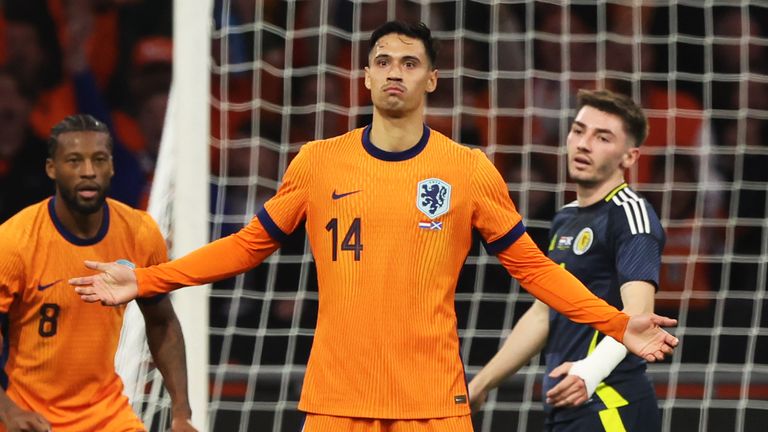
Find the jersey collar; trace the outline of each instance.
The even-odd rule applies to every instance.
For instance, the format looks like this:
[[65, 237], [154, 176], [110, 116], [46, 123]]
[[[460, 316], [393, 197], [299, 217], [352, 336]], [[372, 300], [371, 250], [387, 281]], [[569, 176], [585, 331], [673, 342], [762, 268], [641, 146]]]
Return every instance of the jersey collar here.
[[619, 185], [610, 192], [608, 193], [604, 199], [605, 203], [611, 201], [616, 194], [620, 191], [628, 187], [628, 184], [625, 182]]
[[56, 214], [55, 209], [55, 203], [56, 197], [54, 196], [48, 201], [48, 212], [55, 227], [60, 234], [69, 242], [77, 246], [88, 246], [93, 245], [101, 241], [107, 233], [110, 221], [110, 216], [109, 207], [105, 201], [103, 205], [103, 217], [101, 227], [94, 237], [84, 239], [76, 236], [65, 228], [63, 224]]
[[584, 207], [579, 207], [577, 204], [576, 206], [579, 212], [589, 212], [594, 210], [600, 208], [607, 203], [611, 202], [612, 199], [622, 190], [626, 189], [629, 185], [625, 182], [616, 187], [610, 192], [601, 200], [599, 200], [594, 203]]
[[370, 134], [372, 125], [369, 125], [364, 129], [362, 137], [362, 144], [367, 153], [376, 158], [385, 161], [393, 161], [391, 162], [404, 161], [410, 159], [418, 155], [425, 148], [430, 136], [430, 130], [424, 123], [422, 137], [416, 145], [402, 152], [389, 152], [376, 147], [370, 140]]

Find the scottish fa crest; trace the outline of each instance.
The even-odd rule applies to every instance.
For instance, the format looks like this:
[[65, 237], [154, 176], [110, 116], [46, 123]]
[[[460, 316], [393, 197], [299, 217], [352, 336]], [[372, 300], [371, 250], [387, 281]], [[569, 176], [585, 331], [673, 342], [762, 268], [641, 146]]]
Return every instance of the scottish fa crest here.
[[439, 179], [431, 178], [419, 182], [417, 186], [417, 208], [432, 220], [448, 212], [450, 207], [451, 185]]
[[574, 254], [578, 255], [582, 255], [587, 252], [592, 245], [594, 240], [594, 234], [591, 228], [587, 227], [579, 232], [573, 245], [573, 250]]

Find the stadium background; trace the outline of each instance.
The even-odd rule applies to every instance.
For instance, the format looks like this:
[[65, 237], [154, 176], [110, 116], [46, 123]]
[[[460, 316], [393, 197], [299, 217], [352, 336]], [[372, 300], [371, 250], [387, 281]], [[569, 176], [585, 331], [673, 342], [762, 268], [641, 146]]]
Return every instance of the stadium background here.
[[[422, 20], [442, 39], [438, 91], [428, 99], [428, 124], [466, 145], [482, 148], [501, 171], [534, 239], [543, 246], [551, 215], [575, 196], [566, 184], [564, 147], [578, 87], [606, 87], [632, 95], [648, 112], [652, 130], [639, 167], [628, 173], [629, 181], [652, 202], [668, 233], [658, 311], [679, 318], [682, 344], [671, 360], [649, 367], [664, 413], [664, 431], [760, 431], [768, 421], [768, 317], [766, 309], [768, 154], [768, 3], [761, 1], [486, 1], [215, 0], [211, 18], [210, 95], [198, 103], [210, 105], [210, 210], [207, 217], [213, 239], [232, 232], [247, 222], [274, 190], [291, 158], [305, 141], [335, 135], [370, 122], [371, 108], [361, 80], [369, 33], [385, 19]], [[0, 24], [0, 157], [1, 209], [3, 218], [50, 193], [50, 184], [42, 177], [43, 141], [50, 126], [68, 112], [87, 111], [108, 122], [116, 135], [114, 196], [135, 206], [146, 206], [159, 146], [171, 80], [172, 1], [168, 0], [16, 0], [3, 3]], [[211, 365], [196, 373], [208, 376], [210, 431], [300, 431], [301, 416], [296, 407], [316, 313], [315, 274], [308, 245], [300, 231], [266, 264], [242, 276], [215, 284], [210, 291], [210, 350], [196, 354], [208, 358]], [[470, 376], [488, 360], [531, 299], [476, 243], [461, 275], [456, 298], [463, 358]], [[539, 430], [542, 422], [538, 375], [541, 371], [538, 359], [503, 385], [475, 420], [477, 431]], [[187, 66], [175, 63], [176, 74]]]

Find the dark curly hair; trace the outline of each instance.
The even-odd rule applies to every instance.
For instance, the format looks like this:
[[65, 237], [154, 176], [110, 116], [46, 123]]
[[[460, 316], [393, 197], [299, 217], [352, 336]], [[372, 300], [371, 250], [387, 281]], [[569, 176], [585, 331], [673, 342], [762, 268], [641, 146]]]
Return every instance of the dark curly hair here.
[[56, 152], [58, 145], [58, 139], [61, 134], [69, 132], [79, 132], [88, 131], [105, 133], [109, 136], [108, 145], [110, 152], [112, 151], [112, 140], [109, 129], [106, 124], [87, 114], [77, 114], [68, 116], [52, 127], [48, 142], [48, 153], [49, 157], [53, 158]]

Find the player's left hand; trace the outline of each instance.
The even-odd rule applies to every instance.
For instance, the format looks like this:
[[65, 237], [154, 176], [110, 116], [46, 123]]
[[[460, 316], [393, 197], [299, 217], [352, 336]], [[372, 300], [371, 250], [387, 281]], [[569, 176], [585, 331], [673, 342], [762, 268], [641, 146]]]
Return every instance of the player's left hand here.
[[170, 432], [198, 432], [196, 428], [191, 424], [190, 419], [181, 417], [174, 417], [172, 421]]
[[650, 313], [636, 315], [631, 316], [624, 334], [623, 343], [629, 351], [639, 356], [649, 362], [662, 361], [666, 355], [671, 354], [680, 341], [678, 339], [661, 328], [677, 325], [677, 320]]
[[551, 371], [549, 375], [552, 378], [558, 378], [567, 375], [561, 381], [546, 393], [546, 402], [556, 407], [574, 407], [582, 404], [589, 399], [585, 382], [581, 377], [574, 375], [568, 375], [573, 362], [565, 362]]

